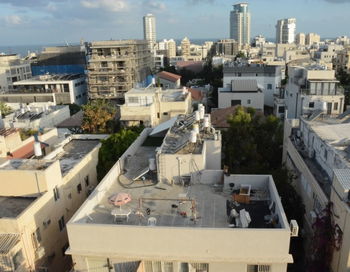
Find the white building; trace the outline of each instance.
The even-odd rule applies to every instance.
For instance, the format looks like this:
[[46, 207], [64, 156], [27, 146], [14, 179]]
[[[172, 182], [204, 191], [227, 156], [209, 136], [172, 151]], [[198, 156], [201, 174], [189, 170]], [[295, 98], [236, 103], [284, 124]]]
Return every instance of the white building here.
[[233, 5], [234, 10], [230, 12], [230, 39], [234, 39], [238, 42], [239, 46], [244, 45], [249, 45], [250, 43], [250, 23], [251, 17], [248, 8], [248, 4], [246, 3], [241, 3]]
[[305, 43], [307, 46], [311, 46], [315, 44], [316, 44], [316, 45], [320, 43], [320, 35], [319, 35], [315, 33], [309, 33], [307, 34], [306, 35], [305, 39]]
[[[30, 103], [58, 105], [61, 104], [72, 104], [74, 103], [79, 105], [86, 104], [88, 99], [88, 93], [85, 74], [63, 74], [61, 75], [42, 75], [36, 76], [30, 79], [18, 81], [12, 84], [14, 89], [11, 93], [6, 93], [0, 94], [0, 100], [10, 105], [13, 104], [26, 104]], [[16, 105], [12, 106], [16, 108]]]
[[236, 62], [228, 62], [224, 64], [223, 72], [224, 76], [223, 81], [223, 87], [225, 88], [231, 85], [232, 80], [242, 79], [249, 80], [256, 80], [257, 84], [261, 86], [261, 90], [263, 91], [263, 104], [272, 108], [274, 104], [274, 94], [278, 93], [281, 86], [282, 74], [282, 70], [280, 66], [265, 65], [257, 64], [247, 64]]
[[57, 105], [59, 106], [46, 106], [42, 107], [34, 106], [24, 106], [18, 110], [8, 115], [2, 120], [5, 128], [17, 128], [34, 129], [49, 128], [53, 128], [60, 123], [70, 117], [69, 106]]
[[143, 17], [143, 22], [144, 36], [144, 40], [147, 40], [149, 43], [151, 47], [150, 47], [153, 51], [153, 49], [156, 44], [156, 20], [155, 16], [151, 14], [147, 14], [147, 15]]
[[290, 66], [288, 69], [288, 75], [289, 79], [285, 91], [285, 101], [288, 112], [288, 118], [297, 118], [314, 110], [317, 109], [331, 115], [336, 115], [342, 113], [344, 108], [344, 91], [342, 87], [338, 85], [339, 81], [335, 77], [335, 70], [328, 70], [326, 67], [318, 65], [309, 65], [307, 66]]
[[[91, 271], [102, 270], [108, 265], [110, 271], [174, 271], [229, 272], [263, 271], [286, 272], [287, 264], [292, 262], [292, 256], [288, 253], [291, 233], [279, 196], [271, 176], [235, 175], [227, 176], [220, 170], [221, 146], [221, 134], [210, 126], [210, 116], [201, 111], [198, 116], [180, 116], [167, 133], [160, 146], [147, 146], [143, 143], [156, 133], [150, 129], [144, 131], [122, 156], [67, 225], [70, 245], [67, 253], [72, 255], [76, 271]], [[110, 196], [118, 192], [127, 194], [129, 202], [120, 208], [113, 206], [108, 200]], [[294, 236], [298, 228], [293, 225]], [[231, 203], [239, 203], [238, 207]]]
[[348, 193], [350, 188], [349, 184], [350, 180], [350, 117], [349, 112], [333, 117], [315, 112], [312, 116], [295, 119], [285, 119], [283, 160], [286, 165], [293, 173], [296, 178], [294, 182], [297, 190], [302, 198], [306, 212], [304, 218], [304, 236], [306, 240], [306, 244], [310, 244], [313, 231], [312, 226], [318, 216], [330, 201], [333, 203], [333, 212], [338, 234], [342, 234], [343, 239], [340, 243], [340, 250], [334, 250], [332, 262], [332, 271], [336, 272], [349, 271], [350, 247], [350, 242], [348, 236], [350, 229], [350, 225], [347, 220], [349, 213]]
[[234, 79], [229, 85], [229, 87], [219, 88], [218, 92], [218, 108], [225, 108], [237, 105], [240, 105], [246, 107], [251, 107], [259, 110], [264, 111], [264, 95], [262, 87], [258, 85], [257, 80], [253, 79]]
[[160, 71], [162, 72], [157, 73], [155, 78], [156, 80], [156, 84], [158, 84], [164, 89], [177, 89], [181, 87], [181, 76], [179, 75], [164, 71]]
[[191, 112], [191, 97], [186, 88], [182, 89], [171, 89], [163, 90], [159, 87], [152, 87], [150, 86], [146, 88], [134, 88], [125, 94], [125, 104], [120, 106], [120, 121], [126, 126], [133, 126], [142, 124], [143, 125], [152, 127], [169, 120], [180, 114], [187, 114]]
[[295, 41], [296, 22], [296, 18], [290, 18], [286, 19], [282, 19], [277, 21], [276, 30], [276, 43], [289, 44], [294, 43]]
[[14, 54], [8, 55], [4, 55], [0, 54], [0, 94], [6, 92], [13, 90], [13, 83], [17, 81], [28, 79], [32, 77], [30, 63], [24, 61], [20, 59], [19, 55]]

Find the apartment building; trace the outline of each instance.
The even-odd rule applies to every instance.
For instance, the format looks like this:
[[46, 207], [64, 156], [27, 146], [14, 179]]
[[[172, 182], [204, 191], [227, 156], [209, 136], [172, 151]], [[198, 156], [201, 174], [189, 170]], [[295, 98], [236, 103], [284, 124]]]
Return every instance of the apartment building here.
[[[35, 148], [35, 156], [31, 159], [17, 159], [9, 160], [0, 165], [0, 246], [1, 250], [0, 259], [0, 270], [14, 272], [23, 271], [50, 271], [59, 272], [70, 271], [72, 265], [71, 258], [65, 255], [65, 251], [69, 247], [67, 236], [66, 224], [71, 217], [91, 192], [97, 183], [96, 172], [97, 157], [101, 139], [106, 137], [102, 135], [75, 135], [75, 136], [53, 142], [51, 153], [43, 157], [40, 148]], [[39, 136], [40, 141], [50, 142], [50, 138]], [[52, 137], [57, 137], [57, 131], [49, 132]]]
[[218, 93], [218, 107], [220, 109], [238, 105], [245, 107], [250, 107], [254, 108], [258, 110], [264, 111], [264, 98], [263, 87], [257, 83], [257, 80], [253, 79], [233, 79], [231, 83], [224, 88], [219, 88]]
[[87, 64], [88, 44], [81, 41], [81, 45], [67, 45], [61, 46], [45, 47], [42, 52], [41, 52], [34, 57], [30, 59], [32, 71], [32, 75], [34, 76], [50, 74], [84, 74], [86, 70]]
[[310, 64], [302, 66], [289, 66], [288, 71], [288, 77], [289, 79], [285, 91], [285, 103], [288, 110], [288, 118], [297, 118], [316, 109], [323, 111], [331, 115], [337, 115], [343, 112], [344, 106], [344, 89], [339, 85], [339, 81], [336, 79], [334, 70], [330, 70], [323, 66], [317, 64], [309, 65]]
[[[146, 129], [121, 157], [76, 214], [67, 224], [70, 246], [67, 253], [72, 255], [75, 264], [74, 271], [107, 271], [106, 266], [112, 271], [201, 271], [222, 272], [235, 271], [239, 272], [254, 271], [286, 271], [288, 263], [292, 262], [292, 256], [288, 253], [291, 231], [271, 175], [224, 175], [221, 166], [221, 134], [210, 126], [210, 115], [203, 114], [202, 108], [192, 115], [181, 115], [168, 130], [162, 141], [156, 146], [149, 146], [149, 138], [160, 132]], [[119, 207], [113, 206], [109, 200], [112, 195], [119, 193], [128, 197], [128, 203]], [[231, 206], [233, 200], [239, 202], [239, 206]], [[295, 236], [297, 228], [293, 226]]]
[[223, 72], [224, 76], [223, 81], [223, 87], [225, 88], [232, 85], [231, 84], [233, 80], [243, 80], [241, 79], [250, 80], [256, 80], [257, 84], [260, 85], [261, 89], [263, 92], [263, 104], [270, 107], [273, 107], [274, 99], [274, 94], [278, 92], [281, 86], [282, 74], [282, 68], [279, 66], [266, 65], [258, 64], [252, 64], [237, 62], [228, 62], [224, 64]]
[[88, 94], [87, 89], [86, 78], [84, 74], [58, 74], [52, 75], [48, 74], [44, 75], [35, 76], [29, 79], [17, 81], [13, 83], [13, 90], [5, 93], [0, 93], [0, 101], [5, 103], [14, 108], [18, 108], [21, 103], [25, 105], [29, 103], [57, 105], [62, 104], [76, 104], [81, 105], [86, 103], [88, 99]]
[[307, 46], [311, 46], [315, 44], [316, 44], [316, 45], [320, 43], [320, 35], [319, 35], [315, 33], [309, 33], [307, 34], [306, 35], [305, 39], [305, 43]]
[[341, 70], [341, 69], [350, 74], [350, 47], [347, 47], [340, 51], [338, 51], [334, 59], [333, 60], [333, 64], [334, 70], [338, 71]]
[[152, 127], [169, 120], [180, 114], [186, 114], [191, 113], [192, 107], [191, 95], [186, 88], [182, 89], [171, 89], [163, 90], [159, 87], [153, 87], [151, 86], [146, 88], [134, 88], [125, 94], [125, 104], [120, 106], [120, 121], [126, 126], [133, 126], [143, 124], [143, 125]]
[[143, 22], [144, 40], [148, 40], [150, 50], [153, 52], [156, 44], [157, 39], [156, 38], [156, 18], [155, 16], [151, 14], [148, 14], [143, 17]]
[[177, 89], [181, 87], [181, 76], [179, 75], [164, 71], [162, 71], [156, 74], [156, 82], [158, 85], [159, 83], [161, 87], [165, 89]]
[[224, 39], [216, 42], [215, 45], [216, 55], [231, 56], [235, 56], [238, 54], [239, 50], [239, 46], [238, 42], [232, 39]]
[[346, 220], [349, 214], [348, 197], [350, 174], [349, 176], [350, 162], [349, 144], [350, 142], [350, 117], [349, 112], [345, 112], [339, 116], [333, 117], [315, 111], [313, 114], [296, 119], [286, 119], [285, 121], [283, 161], [296, 177], [295, 186], [302, 198], [306, 211], [305, 215], [304, 236], [308, 245], [312, 236], [312, 226], [316, 219], [329, 202], [333, 203], [334, 220], [338, 231], [344, 236], [339, 250], [334, 251], [332, 262], [332, 271], [337, 272], [350, 270], [349, 262], [350, 254], [349, 248], [350, 244], [347, 236], [350, 226]]
[[104, 98], [105, 99], [124, 99], [124, 93], [136, 86], [137, 83], [144, 83], [147, 77], [150, 73], [153, 66], [152, 57], [148, 47], [147, 41], [131, 40], [125, 40], [115, 41], [100, 41], [92, 42], [91, 47], [91, 57], [89, 61], [88, 72], [89, 96], [92, 99]]
[[295, 42], [296, 18], [289, 18], [287, 19], [282, 19], [277, 21], [276, 28], [276, 43], [279, 44], [291, 44]]
[[181, 55], [183, 58], [183, 60], [187, 61], [189, 56], [190, 56], [191, 51], [190, 48], [191, 44], [189, 39], [186, 36], [181, 42]]
[[6, 116], [2, 120], [4, 128], [17, 128], [34, 129], [36, 130], [46, 128], [53, 128], [57, 125], [70, 117], [70, 113], [69, 106], [60, 105], [58, 106], [48, 106], [46, 105], [42, 107], [38, 106], [27, 105], [22, 107], [14, 112]]
[[301, 46], [305, 46], [306, 40], [306, 38], [305, 33], [298, 33], [295, 38], [295, 42], [296, 44]]
[[[333, 44], [326, 44], [321, 46], [320, 46], [318, 50], [314, 53], [314, 58], [318, 59], [322, 63], [332, 64], [333, 63], [333, 59], [338, 55], [336, 54], [345, 48], [341, 45]], [[330, 68], [332, 68], [332, 65], [329, 65]]]
[[6, 92], [13, 90], [13, 83], [17, 81], [22, 80], [28, 79], [32, 77], [31, 68], [30, 63], [25, 61], [21, 59], [19, 55], [13, 54], [6, 55], [0, 54], [0, 94]]
[[230, 13], [230, 39], [234, 39], [238, 42], [239, 46], [245, 45], [249, 45], [250, 43], [250, 37], [251, 19], [251, 15], [249, 11], [248, 4], [249, 3], [239, 3], [234, 5], [233, 4], [233, 9]]

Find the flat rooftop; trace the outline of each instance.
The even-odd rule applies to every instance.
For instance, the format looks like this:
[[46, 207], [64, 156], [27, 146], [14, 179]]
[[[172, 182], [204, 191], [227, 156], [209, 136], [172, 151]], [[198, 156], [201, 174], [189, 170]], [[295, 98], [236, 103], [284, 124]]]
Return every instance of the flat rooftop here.
[[64, 176], [78, 163], [90, 152], [101, 142], [98, 140], [78, 139], [74, 139], [69, 142], [63, 147], [63, 152], [59, 153], [56, 158], [59, 159], [62, 175]]
[[126, 93], [128, 95], [143, 95], [159, 93], [161, 94], [161, 98], [163, 102], [168, 102], [185, 101], [189, 93], [187, 92], [184, 93], [182, 89], [172, 89], [162, 90], [161, 88], [155, 87], [147, 87], [145, 88], [133, 88]]
[[0, 195], [0, 218], [14, 218], [21, 214], [27, 207], [37, 199], [36, 197], [1, 197]]
[[7, 160], [4, 164], [0, 165], [0, 170], [44, 170], [50, 166], [54, 161], [53, 160], [49, 160], [25, 159], [10, 159], [12, 160]]
[[[199, 179], [188, 176], [181, 177], [182, 182], [166, 183], [157, 181], [157, 172], [149, 170], [149, 158], [156, 158], [157, 146], [143, 146], [144, 141], [133, 147], [132, 153], [123, 157], [124, 165], [121, 174], [117, 170], [109, 172], [105, 178], [100, 184], [101, 188], [95, 190], [95, 194], [87, 200], [88, 205], [82, 207], [82, 211], [72, 219], [76, 223], [148, 226], [150, 218], [156, 221], [156, 226], [171, 227], [214, 228], [224, 228], [233, 227], [230, 223], [240, 227], [238, 219], [229, 220], [228, 215], [233, 207], [239, 216], [245, 214], [244, 210], [249, 213], [251, 220], [248, 228], [283, 228], [287, 226], [285, 215], [271, 176], [243, 175], [224, 176], [222, 170], [207, 170], [201, 171]], [[109, 198], [119, 193], [129, 194], [132, 200], [119, 207], [111, 203]], [[273, 222], [268, 218], [272, 216], [273, 212], [273, 218], [278, 218]], [[271, 203], [274, 207], [271, 212]]]

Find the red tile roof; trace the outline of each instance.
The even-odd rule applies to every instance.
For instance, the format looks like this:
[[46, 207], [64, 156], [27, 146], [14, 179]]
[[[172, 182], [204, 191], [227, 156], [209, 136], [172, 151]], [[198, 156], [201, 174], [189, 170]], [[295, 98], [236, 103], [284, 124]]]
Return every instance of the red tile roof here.
[[169, 81], [175, 82], [180, 79], [181, 79], [181, 76], [179, 75], [164, 71], [157, 73], [156, 75], [157, 77], [165, 79]]
[[237, 106], [232, 106], [230, 107], [221, 109], [217, 109], [211, 112], [211, 121], [212, 125], [216, 128], [229, 128], [229, 124], [227, 121], [227, 120], [231, 114], [232, 115], [235, 111]]
[[202, 101], [203, 97], [203, 93], [199, 90], [194, 89], [190, 88], [188, 88], [188, 90], [191, 94], [192, 100], [198, 101]]
[[[34, 141], [31, 141], [31, 142], [12, 152], [11, 151], [11, 155], [6, 158], [10, 159], [27, 159], [33, 156], [34, 154]], [[46, 146], [43, 144], [41, 144], [42, 149]]]

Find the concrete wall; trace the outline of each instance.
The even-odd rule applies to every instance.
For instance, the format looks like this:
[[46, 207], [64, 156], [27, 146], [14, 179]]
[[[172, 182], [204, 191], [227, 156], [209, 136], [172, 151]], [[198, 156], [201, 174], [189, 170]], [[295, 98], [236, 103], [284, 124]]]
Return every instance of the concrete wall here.
[[4, 136], [0, 136], [0, 157], [7, 157], [7, 152], [11, 152], [18, 148], [18, 146], [22, 143], [19, 131], [16, 132], [12, 133], [9, 135], [5, 137]]
[[[220, 89], [219, 91], [219, 108], [224, 108], [231, 107], [231, 100], [239, 100], [241, 101], [241, 105], [245, 107], [251, 107], [257, 109], [259, 109], [263, 111], [264, 107], [264, 94], [261, 92], [244, 93], [236, 92], [220, 92]], [[249, 105], [248, 100], [250, 100], [250, 104]]]

